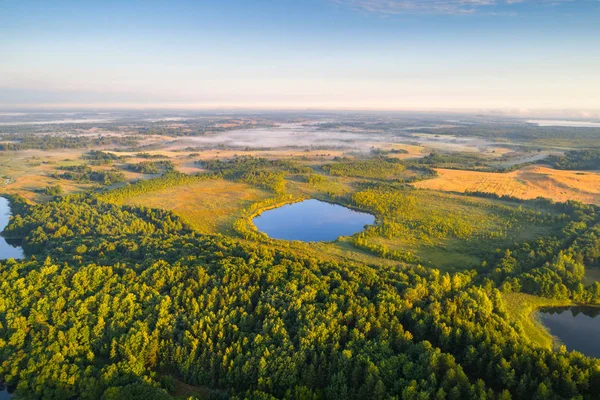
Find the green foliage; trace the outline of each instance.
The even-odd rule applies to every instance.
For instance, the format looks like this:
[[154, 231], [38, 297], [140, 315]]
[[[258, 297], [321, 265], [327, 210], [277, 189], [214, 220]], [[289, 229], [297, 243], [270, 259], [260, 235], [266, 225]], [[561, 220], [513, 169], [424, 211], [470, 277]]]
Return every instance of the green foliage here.
[[[207, 386], [240, 398], [346, 398], [350, 399], [397, 398], [531, 398], [542, 395], [554, 398], [594, 398], [600, 388], [600, 361], [576, 353], [550, 352], [523, 339], [518, 328], [507, 320], [500, 292], [479, 282], [475, 272], [450, 275], [416, 266], [379, 267], [319, 260], [261, 245], [247, 245], [219, 236], [203, 236], [192, 232], [169, 212], [116, 206], [88, 196], [71, 196], [60, 200], [24, 208], [25, 213], [16, 216], [7, 230], [25, 237], [25, 251], [35, 256], [27, 260], [0, 262], [0, 380], [17, 387], [17, 394], [31, 398], [134, 398], [164, 399], [173, 385], [161, 372], [167, 372], [192, 385]], [[573, 259], [565, 256], [555, 266], [576, 278], [580, 272]], [[388, 199], [391, 209], [398, 200]]]
[[162, 176], [151, 179], [138, 181], [132, 184], [128, 184], [122, 187], [105, 192], [100, 195], [101, 199], [109, 202], [120, 203], [129, 198], [142, 194], [173, 187], [180, 186], [203, 180], [218, 179], [220, 175], [214, 174], [189, 175], [174, 171], [169, 171]]
[[422, 158], [415, 160], [411, 160], [411, 164], [422, 165], [426, 165], [431, 167], [444, 168], [475, 169], [483, 169], [489, 166], [489, 160], [477, 153], [463, 153], [459, 152], [447, 153], [431, 152], [431, 153]]
[[327, 182], [327, 178], [322, 175], [316, 174], [317, 173], [312, 173], [307, 177], [307, 181], [310, 185], [315, 186], [326, 183]]
[[161, 161], [146, 161], [135, 164], [128, 164], [126, 167], [128, 170], [139, 173], [148, 174], [158, 174], [174, 170], [174, 164], [169, 160], [165, 160]]
[[567, 127], [539, 126], [535, 124], [515, 123], [499, 123], [495, 122], [491, 123], [484, 122], [473, 124], [458, 124], [452, 127], [444, 127], [444, 129], [434, 128], [420, 128], [418, 132], [441, 136], [478, 137], [486, 140], [501, 141], [511, 141], [522, 144], [527, 144], [544, 147], [553, 146], [566, 147], [571, 148], [576, 147], [588, 149], [598, 147], [598, 138], [600, 134], [600, 129], [596, 127]]
[[490, 273], [490, 277], [506, 292], [523, 292], [556, 299], [568, 299], [584, 303], [598, 303], [600, 299], [599, 293], [600, 285], [596, 283], [586, 288], [582, 285], [586, 266], [593, 267], [600, 263], [599, 242], [597, 235], [600, 230], [600, 214], [596, 207], [573, 202], [555, 205], [563, 212], [562, 218], [566, 221], [558, 235], [521, 243], [505, 250], [498, 249], [489, 255], [480, 270]]
[[567, 151], [564, 156], [550, 155], [539, 163], [550, 164], [553, 168], [565, 170], [600, 170], [600, 150], [583, 150], [581, 151]]
[[370, 153], [379, 156], [383, 156], [391, 154], [409, 154], [409, 152], [405, 149], [389, 149], [372, 148]]
[[88, 160], [90, 164], [95, 165], [108, 165], [117, 160], [122, 158], [112, 153], [105, 152], [96, 150], [92, 150], [82, 157], [87, 160]]
[[271, 160], [263, 158], [247, 157], [238, 157], [224, 161], [218, 160], [205, 160], [197, 162], [210, 170], [222, 173], [226, 178], [235, 177], [250, 170], [274, 171], [283, 171], [289, 173], [296, 174], [311, 173], [311, 169], [289, 160]]
[[227, 161], [215, 160], [204, 161], [200, 162], [204, 167], [219, 174], [225, 178], [239, 182], [243, 182], [274, 191], [276, 194], [285, 194], [286, 186], [285, 178], [287, 174], [303, 174], [311, 172], [311, 169], [287, 160], [270, 160], [262, 158], [246, 157], [239, 157]]
[[399, 175], [406, 170], [405, 165], [398, 160], [379, 157], [365, 160], [358, 160], [347, 162], [336, 163], [322, 166], [324, 170], [333, 176], [358, 177], [362, 178], [383, 179], [395, 179], [399, 178]]
[[135, 157], [140, 158], [149, 159], [153, 159], [168, 158], [167, 156], [160, 154], [152, 154], [144, 152], [145, 153], [139, 153], [135, 154]]
[[61, 174], [55, 173], [52, 176], [56, 179], [60, 179], [71, 180], [81, 182], [97, 182], [106, 185], [111, 185], [111, 184], [125, 181], [125, 176], [121, 171], [113, 169], [114, 170], [93, 170], [87, 165], [84, 164], [80, 165], [60, 167], [60, 169], [66, 171]]
[[93, 148], [111, 145], [132, 146], [136, 146], [138, 142], [135, 137], [106, 136], [102, 136], [95, 138], [91, 138], [87, 135], [73, 136], [47, 134], [41, 135], [34, 134], [0, 133], [0, 139], [6, 143], [0, 143], [0, 151], [13, 151], [31, 149], [41, 149], [45, 150], [52, 149]]
[[261, 213], [267, 210], [279, 207], [283, 205], [302, 200], [302, 198], [296, 197], [289, 194], [281, 194], [278, 196], [273, 198], [269, 198], [252, 204], [252, 206], [242, 212], [243, 216], [234, 222], [233, 227], [234, 230], [237, 234], [246, 239], [251, 239], [259, 241], [268, 241], [270, 240], [267, 235], [257, 230], [252, 221], [252, 219]]
[[63, 194], [63, 191], [61, 186], [59, 185], [54, 185], [50, 186], [47, 186], [44, 190], [44, 194], [54, 196], [59, 196]]
[[[352, 243], [357, 247], [368, 250], [385, 258], [414, 263], [419, 262], [436, 267], [441, 267], [430, 260], [431, 252], [426, 250], [454, 241], [460, 255], [467, 254], [479, 258], [494, 250], [494, 245], [512, 243], [508, 238], [508, 234], [536, 227], [550, 227], [560, 224], [560, 219], [547, 212], [541, 212], [528, 207], [520, 207], [518, 203], [508, 204], [501, 202], [409, 189], [400, 189], [387, 185], [377, 185], [354, 193], [351, 198], [351, 205], [373, 213], [377, 216], [377, 224], [353, 236]], [[464, 269], [470, 265], [451, 265], [453, 259], [448, 259], [447, 266]], [[477, 240], [477, 246], [469, 245], [469, 243]], [[463, 258], [459, 258], [458, 262], [462, 262]]]

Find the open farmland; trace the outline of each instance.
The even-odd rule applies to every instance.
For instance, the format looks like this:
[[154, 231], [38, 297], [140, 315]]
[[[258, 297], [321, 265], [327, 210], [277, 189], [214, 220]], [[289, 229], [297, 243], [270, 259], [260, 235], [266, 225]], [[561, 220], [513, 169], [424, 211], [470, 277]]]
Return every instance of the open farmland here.
[[480, 192], [493, 193], [501, 196], [506, 195], [522, 199], [531, 199], [539, 197], [549, 198], [560, 203], [569, 200], [575, 200], [587, 203], [600, 204], [600, 174], [587, 171], [563, 171], [540, 166], [531, 166], [508, 173], [498, 173], [443, 169], [436, 169], [439, 176], [433, 179], [418, 182], [414, 184], [415, 187], [455, 192]]

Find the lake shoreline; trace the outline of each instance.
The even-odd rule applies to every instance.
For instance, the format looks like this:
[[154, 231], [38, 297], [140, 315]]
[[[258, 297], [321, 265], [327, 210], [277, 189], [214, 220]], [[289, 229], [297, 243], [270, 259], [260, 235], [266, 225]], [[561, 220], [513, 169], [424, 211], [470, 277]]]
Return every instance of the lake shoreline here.
[[314, 242], [334, 242], [341, 237], [349, 237], [360, 231], [364, 230], [365, 226], [376, 223], [375, 215], [339, 204], [314, 198], [309, 198], [299, 201], [292, 201], [276, 207], [272, 204], [269, 209], [263, 208], [251, 218], [251, 223], [257, 231], [274, 240], [301, 241], [309, 243]]
[[0, 260], [11, 259], [22, 259], [26, 257], [22, 246], [23, 238], [17, 238], [10, 235], [5, 235], [5, 229], [10, 225], [10, 221], [13, 215], [13, 207], [14, 201], [8, 196], [2, 195], [0, 198]]
[[600, 305], [594, 304], [585, 304], [572, 303], [563, 305], [542, 305], [533, 311], [532, 319], [552, 338], [553, 350], [559, 350], [562, 346], [566, 347], [568, 351], [579, 351], [587, 356], [600, 358], [600, 346], [594, 346], [595, 341], [590, 339], [597, 337], [600, 332]]

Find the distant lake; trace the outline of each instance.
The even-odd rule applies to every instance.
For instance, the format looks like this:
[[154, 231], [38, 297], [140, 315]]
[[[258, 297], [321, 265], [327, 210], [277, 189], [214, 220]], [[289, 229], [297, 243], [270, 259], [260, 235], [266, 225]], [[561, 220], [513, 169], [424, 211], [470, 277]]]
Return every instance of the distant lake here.
[[[0, 260], [12, 258], [16, 259], [20, 259], [24, 257], [22, 249], [20, 246], [14, 244], [10, 244], [4, 237], [0, 236]], [[10, 204], [8, 200], [4, 197], [0, 197], [0, 232], [2, 232], [9, 223], [9, 218], [11, 215]]]
[[536, 124], [542, 127], [549, 127], [553, 126], [560, 127], [600, 127], [600, 122], [586, 121], [562, 120], [529, 120], [528, 123]]
[[376, 220], [373, 215], [352, 210], [342, 206], [311, 199], [296, 203], [290, 204], [274, 209], [266, 211], [253, 219], [254, 225], [262, 232], [275, 239], [296, 240], [307, 242], [315, 242], [332, 241], [341, 236], [349, 236], [362, 230], [365, 225], [373, 224]]
[[568, 350], [576, 350], [588, 356], [600, 358], [600, 307], [560, 307], [544, 308], [540, 310], [539, 315], [543, 324], [547, 327], [551, 334], [556, 337], [566, 346]]

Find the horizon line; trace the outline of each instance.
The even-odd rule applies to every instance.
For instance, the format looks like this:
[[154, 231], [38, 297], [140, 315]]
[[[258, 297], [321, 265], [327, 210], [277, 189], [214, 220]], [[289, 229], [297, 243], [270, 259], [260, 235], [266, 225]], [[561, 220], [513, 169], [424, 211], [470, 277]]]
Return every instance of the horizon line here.
[[[43, 109], [47, 110], [72, 109], [138, 110], [162, 110], [229, 111], [241, 110], [247, 111], [369, 111], [446, 112], [463, 112], [525, 114], [539, 112], [584, 113], [600, 113], [600, 108], [556, 107], [471, 107], [463, 106], [449, 107], [397, 106], [390, 106], [386, 107], [376, 106], [314, 105], [287, 105], [265, 104], [250, 105], [244, 104], [218, 104], [196, 103], [40, 103], [30, 104], [0, 103], [0, 110], [24, 110]], [[600, 114], [596, 115], [588, 117], [600, 118]]]

